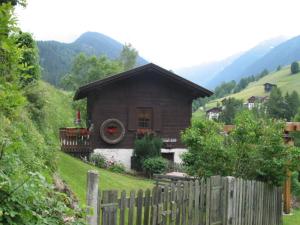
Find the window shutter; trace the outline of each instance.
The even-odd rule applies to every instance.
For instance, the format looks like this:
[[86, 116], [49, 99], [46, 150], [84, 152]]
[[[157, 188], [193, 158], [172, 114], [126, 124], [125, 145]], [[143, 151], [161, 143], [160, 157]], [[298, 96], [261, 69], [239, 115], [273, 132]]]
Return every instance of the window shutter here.
[[128, 130], [132, 130], [132, 131], [136, 130], [137, 121], [136, 114], [136, 107], [130, 106], [128, 109]]
[[153, 127], [154, 131], [160, 131], [161, 129], [161, 108], [157, 106], [153, 108], [155, 109], [154, 110], [153, 117], [154, 115]]

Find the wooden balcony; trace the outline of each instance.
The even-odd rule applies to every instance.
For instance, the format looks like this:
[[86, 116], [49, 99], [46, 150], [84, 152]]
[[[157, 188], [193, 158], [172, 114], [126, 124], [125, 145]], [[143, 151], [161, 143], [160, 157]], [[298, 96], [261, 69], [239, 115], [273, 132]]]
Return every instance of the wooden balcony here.
[[92, 151], [91, 146], [90, 139], [91, 135], [89, 130], [86, 128], [60, 128], [59, 133], [61, 149], [62, 151], [75, 156], [77, 157], [88, 156], [91, 151]]

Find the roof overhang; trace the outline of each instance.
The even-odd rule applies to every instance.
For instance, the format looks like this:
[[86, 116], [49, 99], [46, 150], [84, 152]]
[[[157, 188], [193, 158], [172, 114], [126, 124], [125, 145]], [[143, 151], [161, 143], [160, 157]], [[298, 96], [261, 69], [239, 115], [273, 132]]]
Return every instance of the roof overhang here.
[[166, 78], [174, 82], [191, 91], [193, 99], [200, 97], [209, 97], [214, 93], [209, 90], [179, 76], [172, 72], [162, 68], [152, 63], [150, 63], [143, 66], [138, 67], [131, 70], [120, 73], [107, 78], [95, 81], [80, 87], [75, 93], [74, 100], [78, 100], [87, 97], [90, 92], [96, 89], [100, 89], [103, 87], [119, 81], [127, 79], [141, 73], [145, 71], [154, 71]]

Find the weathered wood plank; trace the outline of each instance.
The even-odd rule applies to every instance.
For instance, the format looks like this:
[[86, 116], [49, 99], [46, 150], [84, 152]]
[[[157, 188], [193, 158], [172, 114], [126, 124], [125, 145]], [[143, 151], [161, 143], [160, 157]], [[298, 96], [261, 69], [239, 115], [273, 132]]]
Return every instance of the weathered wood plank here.
[[128, 208], [129, 208], [128, 211], [128, 224], [132, 224], [133, 225], [134, 218], [134, 214], [135, 198], [135, 191], [132, 190], [130, 193], [130, 198]]
[[206, 217], [206, 225], [210, 225], [210, 218], [211, 202], [211, 178], [208, 178], [206, 184], [206, 215], [205, 213]]
[[182, 188], [182, 183], [180, 182], [178, 182], [176, 183], [177, 195], [176, 197], [177, 205], [176, 221], [175, 223], [176, 225], [180, 225], [181, 220], [182, 206], [183, 201]]
[[182, 200], [181, 222], [182, 225], [186, 225], [186, 221], [187, 203], [188, 186], [188, 182], [186, 181], [184, 181], [183, 184]]
[[138, 192], [137, 196], [137, 200], [136, 215], [136, 225], [142, 225], [142, 218], [143, 202], [143, 190], [140, 189]]
[[124, 189], [121, 193], [120, 204], [119, 209], [120, 207], [120, 214], [119, 221], [119, 225], [125, 225], [125, 217], [126, 207], [127, 209], [126, 204], [126, 192]]
[[[108, 216], [109, 210], [107, 206], [103, 206], [102, 211], [102, 225], [108, 225], [109, 221], [108, 220]], [[103, 204], [109, 203], [109, 191], [103, 191], [102, 197], [103, 195], [102, 200]]]
[[195, 190], [194, 199], [194, 223], [192, 224], [197, 225], [199, 224], [200, 213], [199, 208], [200, 192], [199, 180], [197, 180], [193, 183], [195, 183], [194, 190]]
[[147, 225], [149, 224], [149, 220], [150, 204], [151, 204], [150, 200], [150, 196], [151, 194], [150, 189], [147, 189], [145, 193], [144, 206], [144, 218], [143, 225]]
[[157, 225], [157, 212], [158, 210], [157, 205], [152, 205], [151, 211], [151, 215], [150, 224], [153, 225]]
[[193, 209], [194, 193], [194, 183], [195, 182], [191, 181], [189, 183], [188, 196], [187, 194], [188, 198], [188, 225], [193, 225]]

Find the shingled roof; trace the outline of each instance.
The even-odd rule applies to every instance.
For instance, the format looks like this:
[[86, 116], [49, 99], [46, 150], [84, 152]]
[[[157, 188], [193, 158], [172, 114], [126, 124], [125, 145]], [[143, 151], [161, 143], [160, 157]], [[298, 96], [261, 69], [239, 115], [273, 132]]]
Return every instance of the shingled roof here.
[[150, 63], [145, 65], [135, 68], [131, 70], [120, 73], [107, 78], [95, 81], [80, 87], [75, 93], [74, 100], [78, 100], [87, 97], [88, 93], [92, 91], [97, 88], [98, 89], [105, 86], [109, 85], [118, 81], [124, 80], [131, 77], [135, 76], [145, 71], [153, 71], [160, 75], [165, 77], [176, 83], [189, 90], [193, 93], [193, 98], [210, 96], [214, 93], [209, 90], [196, 84], [181, 77], [172, 72], [162, 68], [152, 63]]

